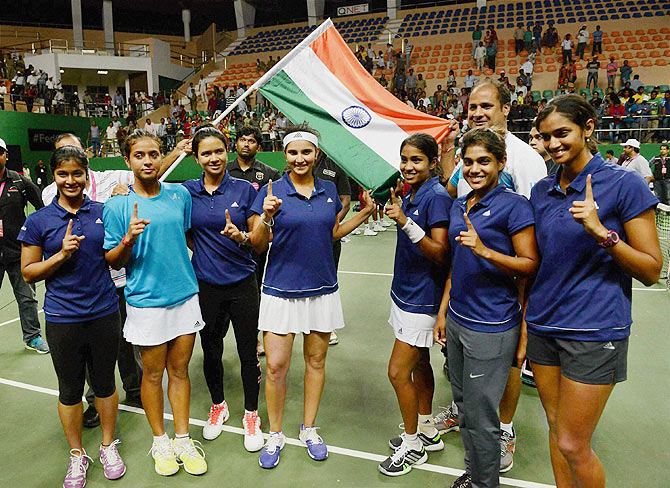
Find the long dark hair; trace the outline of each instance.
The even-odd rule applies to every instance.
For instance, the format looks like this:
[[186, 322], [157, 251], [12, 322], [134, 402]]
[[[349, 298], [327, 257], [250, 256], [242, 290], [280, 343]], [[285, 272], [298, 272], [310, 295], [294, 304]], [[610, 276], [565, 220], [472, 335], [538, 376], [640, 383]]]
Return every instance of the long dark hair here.
[[53, 174], [62, 163], [66, 161], [73, 160], [84, 169], [88, 170], [89, 162], [85, 152], [81, 148], [74, 146], [63, 146], [55, 151], [52, 155], [50, 162], [50, 168]]
[[198, 154], [199, 145], [201, 141], [209, 137], [213, 137], [219, 139], [224, 145], [224, 149], [226, 146], [226, 139], [222, 132], [215, 127], [211, 124], [205, 124], [198, 128], [195, 132], [192, 142], [192, 148], [193, 154], [197, 160]]
[[[400, 149], [400, 154], [406, 145], [410, 145], [414, 147], [424, 154], [431, 163], [438, 158], [439, 152], [439, 146], [435, 139], [431, 135], [423, 133], [416, 133], [405, 139], [401, 144]], [[438, 161], [431, 172], [432, 176], [442, 176], [442, 168]]]
[[498, 161], [502, 161], [506, 155], [506, 144], [504, 138], [494, 130], [490, 128], [477, 128], [467, 132], [462, 139], [461, 144], [461, 153], [464, 158], [468, 147], [480, 146], [493, 155]]
[[[594, 125], [597, 124], [597, 115], [592, 107], [585, 99], [578, 95], [572, 94], [565, 94], [552, 99], [547, 105], [537, 116], [535, 120], [535, 127], [539, 130], [541, 122], [554, 112], [558, 113], [580, 127], [582, 131], [586, 130], [588, 121], [593, 119]], [[594, 135], [591, 135], [586, 142], [589, 150], [593, 155], [598, 152], [597, 141]]]

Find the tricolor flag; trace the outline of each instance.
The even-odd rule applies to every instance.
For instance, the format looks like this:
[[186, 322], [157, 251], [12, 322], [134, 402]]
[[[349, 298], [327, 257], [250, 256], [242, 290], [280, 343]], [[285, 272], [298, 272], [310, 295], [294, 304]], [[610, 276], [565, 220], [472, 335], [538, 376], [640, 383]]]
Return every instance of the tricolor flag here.
[[401, 142], [410, 135], [419, 132], [428, 133], [440, 141], [449, 132], [448, 121], [413, 109], [386, 90], [365, 70], [339, 34], [329, 18], [254, 84], [268, 100], [284, 113], [291, 122], [298, 124], [306, 121], [321, 133], [320, 148], [364, 188], [372, 190], [375, 195], [382, 196], [399, 176], [399, 150]]

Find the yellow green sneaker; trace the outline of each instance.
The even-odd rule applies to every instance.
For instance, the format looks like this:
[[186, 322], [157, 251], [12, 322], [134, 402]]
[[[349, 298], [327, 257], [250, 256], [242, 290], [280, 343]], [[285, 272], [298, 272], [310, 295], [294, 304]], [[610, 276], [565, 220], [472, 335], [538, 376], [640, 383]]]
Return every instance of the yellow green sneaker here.
[[168, 439], [165, 443], [161, 442], [162, 443], [153, 442], [152, 447], [149, 454], [151, 454], [155, 462], [155, 470], [159, 475], [168, 476], [175, 474], [179, 469], [179, 465], [171, 443]]
[[205, 454], [201, 444], [198, 440], [195, 441], [190, 438], [175, 438], [172, 442], [174, 451], [179, 461], [183, 466], [186, 472], [193, 475], [201, 475], [207, 472], [207, 464], [205, 460]]

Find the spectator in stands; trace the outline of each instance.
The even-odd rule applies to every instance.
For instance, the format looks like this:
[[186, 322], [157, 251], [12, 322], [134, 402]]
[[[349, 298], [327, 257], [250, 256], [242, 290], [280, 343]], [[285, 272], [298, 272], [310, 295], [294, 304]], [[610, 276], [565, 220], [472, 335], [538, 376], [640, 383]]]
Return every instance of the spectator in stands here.
[[661, 202], [666, 205], [670, 204], [670, 158], [669, 154], [670, 150], [668, 143], [664, 143], [660, 145], [660, 154], [656, 156], [649, 162], [651, 167], [654, 192]]
[[201, 101], [205, 103], [206, 102], [208, 101], [207, 96], [207, 83], [204, 79], [204, 75], [201, 74], [198, 83], [198, 89], [200, 96]]
[[484, 41], [488, 45], [494, 44], [497, 48], [498, 38], [498, 36], [493, 24], [492, 24], [488, 26]]
[[115, 127], [113, 121], [110, 121], [105, 131], [105, 137], [108, 141], [115, 140], [117, 135], [118, 129], [119, 128]]
[[[670, 90], [667, 90], [664, 94], [664, 96], [661, 100], [659, 107], [659, 112], [660, 120], [659, 127], [665, 129], [670, 129]], [[659, 136], [659, 140], [666, 141], [670, 140], [670, 130], [665, 130], [660, 132]]]
[[569, 83], [575, 84], [577, 80], [577, 71], [576, 64], [571, 61], [568, 63]]
[[[662, 100], [658, 96], [658, 92], [654, 89], [649, 95], [648, 103], [650, 107], [650, 115], [648, 123], [648, 129], [658, 129], [660, 126], [659, 115], [661, 110], [661, 106]], [[662, 140], [661, 136], [657, 131], [649, 130], [645, 139], [646, 142], [650, 142], [654, 139]]]
[[517, 78], [517, 85], [515, 88], [515, 96], [519, 103], [519, 105], [523, 104], [523, 101], [527, 94], [528, 90], [525, 84], [522, 76]]
[[89, 129], [89, 140], [92, 146], [92, 157], [99, 157], [101, 154], [101, 150], [100, 127], [97, 125], [95, 120], [91, 120], [91, 123]]
[[[636, 90], [637, 91], [636, 93], [632, 95], [632, 97], [635, 103], [641, 103], [649, 98], [645, 92], [645, 89], [643, 84], [642, 86], [638, 86]], [[631, 90], [632, 88], [633, 82], [632, 84], [631, 82]]]
[[464, 86], [467, 90], [469, 93], [474, 86], [476, 84], [480, 81], [479, 77], [473, 75], [472, 69], [468, 70], [467, 74], [464, 78]]
[[0, 110], [5, 110], [5, 95], [8, 93], [6, 84], [4, 83], [0, 83]]
[[267, 64], [267, 68], [268, 70], [273, 67], [276, 63], [276, 62], [270, 54]]
[[395, 80], [395, 87], [398, 91], [402, 93], [405, 92], [406, 82], [406, 77], [402, 68], [401, 67], [397, 74]]
[[71, 115], [75, 116], [73, 115], [79, 116], [80, 110], [80, 100], [77, 92], [76, 91], [70, 96], [69, 103], [69, 104]]
[[[498, 50], [497, 44], [497, 40], [496, 41], [490, 42], [487, 46], [487, 60], [488, 68], [495, 72], [496, 66], [496, 58]], [[495, 38], [497, 39], [497, 33]]]
[[419, 96], [418, 101], [422, 101], [423, 102], [423, 106], [427, 108], [431, 103], [430, 98], [426, 95], [425, 91], [421, 91], [420, 93], [419, 91]]
[[609, 97], [609, 101], [607, 115], [612, 118], [609, 121], [609, 127], [612, 132], [610, 138], [611, 142], [616, 142], [620, 140], [619, 134], [619, 130], [622, 126], [622, 122], [626, 112], [625, 108], [618, 96], [612, 93]]
[[417, 93], [424, 92], [425, 92], [427, 86], [426, 82], [423, 78], [422, 74], [420, 72], [417, 76], [416, 87]]
[[463, 108], [465, 116], [467, 114], [469, 98], [469, 91], [464, 87], [460, 89], [462, 90], [458, 96], [459, 101]]
[[531, 50], [533, 42], [532, 23], [528, 23], [525, 30], [524, 31], [524, 48], [527, 53], [531, 53]]
[[537, 54], [541, 54], [542, 42], [542, 27], [539, 21], [536, 21], [533, 27], [532, 31], [533, 35], [534, 49], [537, 53]]
[[577, 37], [577, 42], [576, 57], [583, 59], [585, 51], [586, 45], [590, 36], [590, 35], [585, 25], [583, 25], [579, 31]]
[[40, 192], [47, 186], [48, 182], [48, 175], [47, 170], [42, 160], [40, 158], [35, 169], [35, 182], [40, 190]]
[[484, 64], [486, 56], [486, 48], [483, 44], [479, 44], [474, 51], [474, 60], [476, 64], [477, 69], [483, 72], [484, 70]]
[[626, 83], [630, 82], [631, 72], [632, 74], [632, 69], [629, 65], [629, 64], [628, 60], [624, 60], [623, 64], [620, 68], [621, 86], [625, 86]]
[[256, 73], [258, 74], [262, 74], [266, 72], [267, 71], [267, 67], [265, 63], [258, 58], [257, 57], [256, 64]]
[[270, 112], [266, 112], [261, 119], [259, 127], [261, 132], [262, 142], [261, 144], [263, 152], [268, 152], [272, 151], [272, 144], [270, 136], [271, 129], [272, 125], [272, 121], [270, 117]]
[[417, 84], [417, 78], [415, 74], [414, 76], [414, 71], [411, 67], [406, 78], [406, 87], [407, 91], [410, 96], [414, 96], [416, 92]]
[[652, 175], [649, 163], [640, 153], [640, 142], [637, 140], [632, 138], [621, 144], [624, 148], [625, 158], [622, 163], [623, 167], [636, 171], [649, 183], [652, 179]]
[[481, 25], [477, 25], [472, 33], [472, 41], [473, 47], [472, 56], [474, 60], [477, 47], [481, 44], [482, 44], [482, 36], [483, 34]]
[[525, 84], [530, 92], [532, 85], [532, 77], [534, 69], [534, 63], [535, 57], [534, 53], [531, 53], [526, 61], [521, 65], [520, 69], [520, 73], [523, 72], [525, 76]]
[[388, 70], [393, 68], [394, 64], [395, 55], [394, 54], [393, 45], [390, 43], [387, 44], [386, 55], [386, 69]]
[[524, 31], [522, 23], [517, 23], [517, 27], [514, 31], [513, 36], [515, 43], [515, 54], [518, 56], [524, 47]]
[[375, 68], [372, 73], [373, 77], [378, 69], [383, 71], [385, 68], [386, 63], [385, 63], [383, 51], [380, 50], [375, 58], [375, 60], [374, 64]]
[[385, 74], [382, 72], [380, 76], [378, 82], [379, 80], [380, 85], [387, 89], [388, 89], [388, 81], [386, 78]]
[[433, 96], [434, 102], [437, 106], [439, 102], [443, 100], [446, 94], [446, 92], [442, 89], [442, 85], [438, 84]]
[[192, 82], [190, 82], [188, 87], [186, 89], [186, 96], [190, 101], [191, 97], [195, 91], [195, 90], [194, 86]]
[[93, 98], [89, 93], [89, 92], [85, 90], [83, 99], [84, 107], [84, 112], [86, 116], [92, 116], [94, 108], [94, 102]]
[[[610, 61], [606, 67], [608, 87], [614, 88], [615, 82], [616, 74], [618, 70], [618, 66], [615, 60], [614, 56], [610, 56]], [[595, 37], [595, 32], [594, 35]]]
[[38, 95], [37, 89], [35, 85], [30, 85], [24, 94], [24, 101], [26, 106], [26, 110], [29, 114], [33, 111], [34, 103]]
[[559, 36], [557, 31], [552, 21], [551, 21], [547, 30], [545, 34], [545, 40], [544, 45], [550, 48], [551, 52], [553, 53], [555, 48], [559, 41]]
[[448, 74], [447, 81], [447, 92], [450, 93], [457, 93], [457, 82], [454, 71], [450, 69]]
[[189, 98], [190, 104], [190, 108], [192, 113], [196, 113], [197, 111], [197, 106], [198, 100], [197, 93], [193, 89]]
[[450, 105], [448, 111], [449, 114], [453, 116], [454, 119], [460, 119], [463, 113], [464, 109], [460, 102], [459, 98], [454, 98], [456, 99], [451, 100]]
[[571, 34], [567, 33], [565, 37], [561, 44], [562, 50], [562, 58], [564, 65], [568, 61], [572, 62], [572, 45]]
[[156, 124], [153, 124], [153, 123], [150, 118], [146, 118], [145, 125], [144, 129], [148, 132], [153, 135], [156, 135]]
[[587, 77], [586, 88], [590, 90], [591, 82], [593, 82], [593, 89], [598, 88], [598, 77], [599, 73], [600, 65], [599, 61], [594, 57], [590, 58], [587, 64], [588, 75]]
[[634, 93], [635, 92], [639, 92], [639, 89], [642, 88], [644, 92], [644, 90], [645, 84], [640, 80], [640, 76], [641, 75], [637, 74], [633, 76], [633, 80], [631, 82], [630, 86]]
[[407, 38], [405, 45], [405, 52], [404, 50], [405, 58], [405, 64], [406, 68], [409, 68], [411, 63], [411, 57], [414, 47], [411, 43], [409, 39]]
[[600, 25], [596, 25], [596, 29], [593, 33], [592, 55], [595, 59], [596, 54], [602, 54], [602, 43], [603, 33], [600, 28]]

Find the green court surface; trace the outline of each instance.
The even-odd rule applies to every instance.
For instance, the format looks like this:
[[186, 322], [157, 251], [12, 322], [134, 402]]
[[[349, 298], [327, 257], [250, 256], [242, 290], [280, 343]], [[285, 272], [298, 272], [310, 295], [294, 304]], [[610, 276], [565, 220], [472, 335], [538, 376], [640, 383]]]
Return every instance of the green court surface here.
[[[117, 428], [122, 443], [119, 450], [128, 467], [122, 480], [111, 482], [104, 478], [97, 451], [101, 436], [99, 429], [84, 429], [84, 445], [95, 461], [89, 470], [87, 487], [248, 487], [252, 486], [285, 487], [447, 487], [463, 470], [463, 451], [459, 432], [446, 434], [444, 451], [430, 454], [428, 463], [399, 478], [388, 478], [379, 473], [376, 465], [389, 454], [388, 439], [398, 434], [401, 418], [393, 390], [385, 373], [394, 337], [387, 323], [395, 244], [395, 229], [374, 237], [352, 236], [350, 242], [343, 245], [339, 279], [347, 327], [340, 332], [340, 343], [329, 348], [326, 385], [317, 421], [319, 431], [331, 450], [327, 461], [313, 462], [296, 441], [302, 414], [302, 377], [304, 370], [301, 338], [296, 338], [283, 431], [291, 439], [282, 452], [280, 465], [273, 470], [262, 470], [258, 464], [258, 454], [244, 451], [241, 424], [243, 405], [239, 367], [232, 329], [226, 340], [225, 366], [226, 398], [232, 413], [223, 434], [215, 441], [203, 441], [201, 428], [211, 402], [202, 372], [202, 353], [198, 340], [190, 366], [192, 386], [191, 405], [191, 436], [203, 442], [210, 470], [200, 478], [181, 472], [167, 479], [155, 474], [151, 457], [146, 455], [151, 446], [151, 433], [142, 410], [121, 406]], [[615, 388], [595, 435], [594, 447], [606, 468], [609, 487], [669, 486], [670, 390], [670, 335], [667, 328], [670, 299], [663, 282], [647, 290], [636, 282], [633, 309], [634, 321], [628, 361], [628, 380]], [[68, 448], [59, 423], [56, 407], [56, 380], [50, 358], [23, 349], [17, 309], [7, 278], [2, 284], [0, 303], [0, 487], [60, 487], [68, 463]], [[536, 390], [524, 386], [515, 419], [518, 446], [513, 469], [501, 480], [504, 486], [538, 488], [554, 485], [549, 459], [546, 424]], [[436, 381], [434, 413], [451, 402], [451, 391], [442, 371], [443, 360], [438, 347], [431, 349]], [[262, 388], [259, 408], [265, 432], [268, 425]], [[44, 285], [37, 287], [40, 309], [43, 302]], [[175, 433], [170, 421], [166, 421], [168, 434]], [[125, 396], [117, 380], [121, 402]]]

